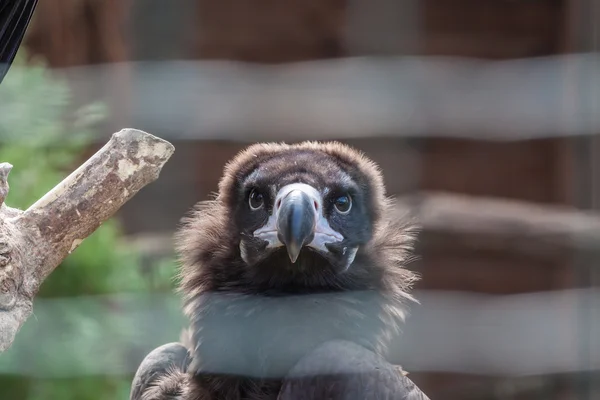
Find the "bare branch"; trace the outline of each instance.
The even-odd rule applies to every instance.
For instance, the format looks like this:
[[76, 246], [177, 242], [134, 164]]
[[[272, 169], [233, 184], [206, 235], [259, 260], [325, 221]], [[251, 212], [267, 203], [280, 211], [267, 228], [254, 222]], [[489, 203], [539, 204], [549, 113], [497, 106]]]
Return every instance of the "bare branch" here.
[[0, 205], [1, 207], [8, 193], [9, 187], [7, 179], [9, 174], [12, 169], [12, 165], [8, 163], [0, 163]]
[[[131, 129], [125, 129], [113, 135], [109, 142], [93, 156], [58, 185], [24, 212], [10, 208], [2, 204], [0, 210], [0, 351], [4, 351], [11, 345], [17, 332], [31, 313], [33, 299], [43, 281], [75, 248], [142, 188], [157, 179], [162, 168], [174, 151], [174, 147], [168, 142], [144, 132]], [[6, 180], [11, 165], [0, 163], [0, 202], [4, 199], [8, 191]]]

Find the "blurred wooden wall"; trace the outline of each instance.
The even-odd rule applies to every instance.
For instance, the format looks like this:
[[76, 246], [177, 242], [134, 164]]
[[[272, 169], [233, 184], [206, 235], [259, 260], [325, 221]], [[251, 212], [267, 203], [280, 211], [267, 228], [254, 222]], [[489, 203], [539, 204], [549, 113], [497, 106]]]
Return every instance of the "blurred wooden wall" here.
[[[110, 63], [121, 63], [130, 60], [130, 39], [127, 34], [127, 29], [131, 0], [53, 0], [39, 2], [23, 43], [30, 57], [37, 56], [42, 57], [52, 68], [68, 68]], [[78, 104], [97, 100], [91, 93], [104, 95], [106, 102], [110, 107], [110, 122], [106, 124], [108, 129], [118, 126], [125, 126], [127, 121], [130, 89], [129, 84], [129, 70], [123, 69], [101, 85], [93, 88], [81, 85], [74, 89], [74, 95]]]
[[[180, 0], [171, 2], [108, 0], [53, 0], [41, 3], [27, 43], [34, 53], [43, 55], [56, 67], [162, 58], [220, 59], [271, 64], [362, 55], [442, 55], [501, 60], [558, 54], [573, 50], [569, 29], [573, 27], [568, 0], [540, 0], [523, 2], [490, 0], [438, 0], [412, 1], [377, 0], [373, 3], [349, 0]], [[383, 166], [390, 195], [400, 195], [424, 190], [439, 191], [547, 204], [573, 205], [575, 160], [570, 142], [564, 138], [505, 143], [496, 143], [473, 140], [433, 139], [413, 141], [378, 138], [378, 132], [365, 132], [365, 138], [350, 141]], [[495, 250], [428, 247], [416, 267], [424, 278], [419, 287], [423, 289], [446, 289], [502, 294], [557, 289], [572, 286], [575, 282], [570, 253], [550, 260]], [[236, 143], [210, 141], [199, 143], [182, 143], [161, 176], [161, 181], [150, 186], [124, 207], [122, 216], [131, 232], [173, 230], [178, 217], [197, 200], [205, 199], [216, 188], [223, 164], [244, 146]], [[444, 383], [450, 381], [455, 388], [476, 378], [449, 376], [442, 374], [414, 374], [414, 378], [432, 398], [462, 399]], [[178, 197], [170, 192], [193, 186], [194, 190]], [[135, 25], [135, 35], [126, 36], [124, 25]], [[126, 79], [114, 82], [127, 91]], [[155, 213], [164, 208], [175, 210], [173, 214]], [[180, 39], [170, 41], [170, 33]]]
[[24, 44], [31, 52], [41, 55], [54, 67], [69, 67], [101, 63], [122, 62], [129, 59], [128, 39], [125, 34], [126, 24], [128, 20], [130, 2], [126, 0], [53, 0], [39, 2]]

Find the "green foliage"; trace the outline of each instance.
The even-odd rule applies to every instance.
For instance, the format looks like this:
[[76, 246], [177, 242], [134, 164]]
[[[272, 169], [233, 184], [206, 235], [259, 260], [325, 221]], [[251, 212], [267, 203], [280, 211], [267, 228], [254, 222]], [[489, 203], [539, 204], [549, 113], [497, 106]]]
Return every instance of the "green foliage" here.
[[[5, 203], [12, 207], [25, 209], [56, 185], [82, 161], [83, 152], [91, 145], [95, 125], [107, 116], [105, 107], [97, 102], [74, 110], [68, 85], [51, 75], [43, 63], [25, 64], [21, 51], [0, 87], [0, 161], [12, 163], [14, 167], [9, 177], [10, 191]], [[174, 264], [168, 259], [157, 268], [151, 268], [154, 276], [144, 275], [139, 254], [124, 244], [122, 231], [117, 219], [110, 219], [84, 241], [55, 271], [43, 284], [37, 299], [46, 298], [87, 295], [98, 295], [120, 292], [149, 292], [157, 289], [171, 288]], [[97, 320], [97, 316], [108, 310], [112, 313], [111, 304], [100, 303], [101, 310], [66, 307], [58, 320], [52, 322], [66, 331], [77, 334], [75, 340], [56, 343], [41, 340], [38, 328], [40, 321], [35, 315], [29, 319], [17, 337], [13, 347], [0, 357], [0, 370], [10, 371], [21, 365], [39, 373], [69, 370], [93, 371], [94, 363], [122, 365], [128, 356], [117, 349], [89, 348], [99, 342], [98, 331], [114, 340], [133, 340], [135, 329], [133, 322], [120, 317], [117, 309], [109, 322]], [[27, 400], [50, 399], [106, 399], [127, 398], [131, 377], [117, 375], [113, 377], [56, 379], [39, 379], [4, 376], [0, 377], [0, 398], [15, 398]], [[102, 361], [89, 356], [101, 354]]]
[[7, 204], [19, 208], [25, 208], [60, 181], [76, 161], [80, 154], [90, 142], [94, 123], [99, 122], [106, 117], [106, 110], [102, 104], [92, 104], [72, 113], [74, 117], [72, 123], [67, 123], [71, 98], [68, 88], [64, 83], [51, 77], [43, 64], [24, 65], [21, 52], [0, 87], [0, 159], [12, 163], [15, 167], [9, 181], [11, 188]]
[[[56, 399], [65, 400], [114, 400], [121, 399], [125, 400], [129, 398], [130, 386], [131, 381], [124, 379], [115, 379], [111, 377], [106, 377], [98, 378], [94, 377], [92, 378], [49, 380], [40, 380], [39, 385], [33, 390], [28, 399], [33, 400], [52, 400]], [[89, 389], [100, 386], [105, 389], [101, 392], [95, 391]], [[51, 396], [48, 394], [50, 389]]]
[[[9, 162], [15, 166], [9, 177], [10, 191], [5, 204], [22, 209], [26, 208], [56, 185], [80, 162], [81, 155], [91, 143], [94, 124], [106, 118], [106, 110], [102, 104], [91, 104], [70, 112], [71, 98], [67, 85], [51, 76], [43, 64], [37, 63], [26, 67], [18, 57], [0, 88], [0, 107], [2, 114], [0, 121], [0, 160]], [[39, 296], [69, 296], [81, 294], [85, 295], [134, 290], [146, 289], [135, 253], [120, 244], [122, 235], [117, 220], [111, 219], [81, 244], [43, 285]]]

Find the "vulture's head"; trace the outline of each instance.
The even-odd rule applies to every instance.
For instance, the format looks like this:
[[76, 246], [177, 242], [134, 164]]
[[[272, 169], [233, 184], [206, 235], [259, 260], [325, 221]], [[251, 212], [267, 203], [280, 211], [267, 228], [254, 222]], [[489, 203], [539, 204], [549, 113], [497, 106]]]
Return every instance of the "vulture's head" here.
[[182, 274], [184, 291], [195, 293], [199, 290], [253, 290], [266, 291], [284, 287], [288, 290], [323, 289], [372, 286], [389, 271], [408, 286], [414, 278], [412, 273], [403, 268], [411, 242], [411, 228], [395, 216], [385, 196], [383, 179], [376, 165], [356, 150], [339, 143], [305, 142], [291, 145], [270, 143], [253, 145], [236, 156], [226, 167], [215, 199], [202, 203], [186, 221], [177, 236], [178, 248], [183, 264]]

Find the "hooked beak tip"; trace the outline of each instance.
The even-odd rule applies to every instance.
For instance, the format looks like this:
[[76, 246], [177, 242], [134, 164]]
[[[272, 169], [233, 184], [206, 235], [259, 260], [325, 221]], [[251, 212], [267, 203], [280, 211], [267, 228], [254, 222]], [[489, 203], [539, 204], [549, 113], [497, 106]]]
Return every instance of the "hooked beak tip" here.
[[295, 264], [299, 256], [300, 251], [292, 251], [288, 250], [288, 255], [292, 264]]
[[312, 198], [307, 194], [300, 190], [295, 190], [288, 195], [283, 199], [279, 210], [278, 221], [278, 235], [282, 243], [286, 246], [289, 257], [292, 263], [296, 263], [303, 246], [311, 242], [314, 237], [316, 211], [314, 207]]

